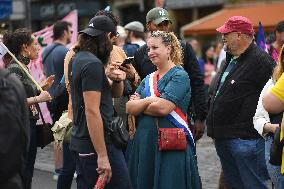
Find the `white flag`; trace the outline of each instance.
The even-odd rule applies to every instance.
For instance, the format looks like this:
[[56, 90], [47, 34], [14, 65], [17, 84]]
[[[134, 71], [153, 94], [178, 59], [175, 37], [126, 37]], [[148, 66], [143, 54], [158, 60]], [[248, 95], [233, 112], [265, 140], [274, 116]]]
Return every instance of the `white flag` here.
[[0, 59], [4, 58], [3, 57], [7, 52], [7, 48], [1, 41], [0, 44]]

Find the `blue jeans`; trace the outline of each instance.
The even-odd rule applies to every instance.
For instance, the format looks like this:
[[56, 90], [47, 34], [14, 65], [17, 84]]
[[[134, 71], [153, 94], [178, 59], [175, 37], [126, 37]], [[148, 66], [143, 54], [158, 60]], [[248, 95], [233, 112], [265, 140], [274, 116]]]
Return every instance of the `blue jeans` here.
[[69, 148], [69, 143], [67, 142], [63, 142], [63, 164], [62, 168], [58, 170], [58, 175], [59, 173], [57, 184], [57, 189], [70, 189], [72, 184], [73, 178], [75, 172], [76, 166], [74, 158]]
[[284, 177], [281, 173], [281, 167], [279, 166], [275, 166], [269, 163], [270, 155], [270, 150], [273, 139], [273, 137], [271, 136], [267, 136], [269, 137], [265, 138], [265, 157], [267, 169], [270, 177], [275, 187], [275, 189], [283, 189], [284, 187]]
[[30, 140], [28, 152], [28, 156], [25, 167], [24, 174], [24, 188], [27, 189], [31, 189], [32, 183], [32, 179], [34, 171], [34, 166], [36, 158], [37, 150], [37, 139], [36, 124], [37, 120], [30, 120]]
[[[131, 186], [130, 179], [127, 167], [124, 156], [122, 150], [115, 147], [111, 142], [108, 143], [106, 143], [107, 150], [110, 163], [112, 171], [112, 177], [110, 182], [106, 185], [105, 189], [131, 189], [132, 187]], [[99, 175], [98, 174], [96, 170], [97, 168], [97, 156], [96, 154], [88, 155], [81, 155], [77, 152], [73, 152], [76, 160], [77, 184], [77, 189], [93, 189]]]
[[229, 186], [233, 189], [252, 189], [250, 188], [259, 189], [267, 189], [267, 184], [266, 182], [269, 178], [265, 162], [265, 150], [264, 139], [260, 138], [258, 139], [247, 140], [239, 139], [216, 139], [215, 144], [216, 150], [221, 162], [224, 173], [225, 179]]

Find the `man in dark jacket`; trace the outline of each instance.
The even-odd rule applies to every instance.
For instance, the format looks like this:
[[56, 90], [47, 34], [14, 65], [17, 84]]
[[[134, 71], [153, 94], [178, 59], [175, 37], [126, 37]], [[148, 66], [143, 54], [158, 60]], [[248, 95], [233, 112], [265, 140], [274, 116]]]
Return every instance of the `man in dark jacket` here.
[[[181, 41], [181, 45], [183, 49], [183, 65], [185, 70], [187, 71], [190, 78], [190, 82], [192, 91], [192, 103], [190, 112], [194, 114], [194, 128], [191, 124], [190, 129], [192, 130], [195, 141], [201, 138], [203, 134], [205, 125], [204, 123], [207, 113], [204, 84], [203, 80], [203, 76], [200, 71], [196, 56], [190, 44], [182, 42]], [[165, 9], [158, 7], [152, 9], [147, 13], [146, 20], [147, 24], [146, 26], [148, 31], [150, 32], [159, 30], [164, 31], [169, 31], [169, 27], [171, 22], [168, 13]], [[149, 74], [156, 71], [156, 67], [150, 60], [148, 56], [147, 45], [144, 45], [138, 49], [134, 55], [134, 60], [133, 65], [138, 73], [142, 80]]]
[[209, 136], [215, 139], [215, 145], [217, 153], [220, 158], [226, 181], [231, 188], [254, 188], [258, 189], [267, 188], [265, 182], [268, 178], [265, 162], [264, 153], [264, 141], [254, 128], [253, 123], [253, 118], [260, 93], [263, 87], [272, 74], [273, 60], [269, 55], [254, 44], [253, 39], [254, 30], [252, 24], [247, 18], [240, 16], [233, 16], [225, 24], [216, 30], [221, 33], [224, 44], [224, 49], [227, 51], [226, 62], [222, 67], [220, 73], [216, 75], [216, 83], [214, 88], [210, 97], [210, 106], [207, 118], [207, 131]]

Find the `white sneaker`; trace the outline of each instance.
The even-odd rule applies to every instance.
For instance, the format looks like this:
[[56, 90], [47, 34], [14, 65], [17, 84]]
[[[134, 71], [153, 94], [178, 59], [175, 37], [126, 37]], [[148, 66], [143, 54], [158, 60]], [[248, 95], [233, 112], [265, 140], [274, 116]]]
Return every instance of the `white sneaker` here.
[[58, 179], [58, 175], [59, 174], [55, 173], [53, 175], [53, 180], [57, 181]]

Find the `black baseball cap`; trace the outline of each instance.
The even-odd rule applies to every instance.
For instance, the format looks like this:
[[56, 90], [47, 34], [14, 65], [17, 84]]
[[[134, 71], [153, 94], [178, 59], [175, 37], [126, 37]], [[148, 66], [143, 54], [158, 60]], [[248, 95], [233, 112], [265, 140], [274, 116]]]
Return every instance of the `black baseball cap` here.
[[88, 27], [83, 30], [79, 32], [79, 34], [84, 33], [91, 36], [98, 36], [104, 33], [105, 32], [111, 32], [115, 37], [116, 35], [116, 28], [114, 22], [108, 17], [104, 15], [99, 15], [101, 16], [96, 16], [92, 18], [89, 22]]

